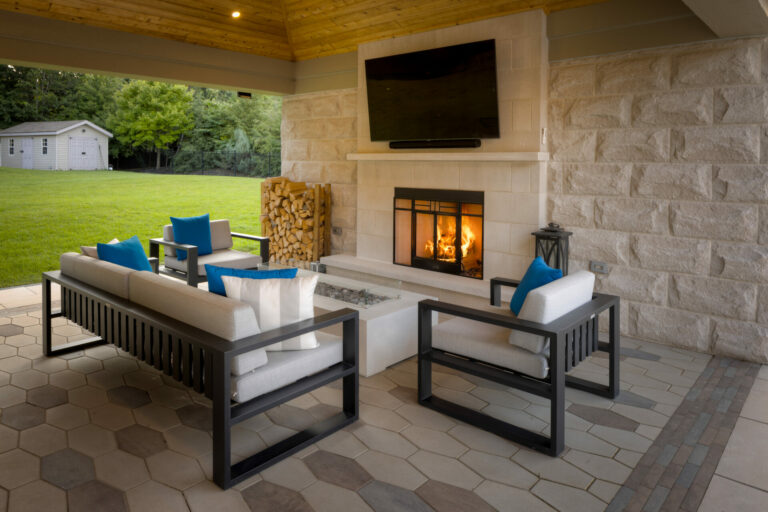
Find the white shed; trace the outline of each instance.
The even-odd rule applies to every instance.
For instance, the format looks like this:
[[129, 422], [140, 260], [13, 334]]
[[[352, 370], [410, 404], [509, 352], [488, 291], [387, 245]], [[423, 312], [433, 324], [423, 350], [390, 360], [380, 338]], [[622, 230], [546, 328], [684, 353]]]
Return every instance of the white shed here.
[[27, 122], [0, 131], [0, 160], [3, 166], [30, 169], [63, 170], [91, 170], [108, 168], [108, 143], [113, 134], [86, 120], [69, 121]]

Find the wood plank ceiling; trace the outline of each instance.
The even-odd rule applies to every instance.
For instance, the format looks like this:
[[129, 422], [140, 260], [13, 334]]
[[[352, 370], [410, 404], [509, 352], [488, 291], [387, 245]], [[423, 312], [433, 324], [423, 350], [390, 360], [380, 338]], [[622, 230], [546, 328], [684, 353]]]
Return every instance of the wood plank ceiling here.
[[[542, 9], [548, 12], [602, 2], [607, 0], [0, 0], [0, 9], [144, 35], [292, 61], [309, 59], [354, 51], [360, 43], [405, 35], [535, 9]], [[232, 11], [239, 11], [242, 15], [236, 19], [231, 16]]]

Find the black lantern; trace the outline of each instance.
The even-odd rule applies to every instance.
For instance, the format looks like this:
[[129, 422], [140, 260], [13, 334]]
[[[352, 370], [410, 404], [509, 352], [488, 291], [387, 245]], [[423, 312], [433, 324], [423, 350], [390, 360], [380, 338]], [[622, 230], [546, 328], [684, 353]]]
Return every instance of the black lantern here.
[[555, 268], [560, 268], [564, 275], [568, 275], [569, 244], [569, 238], [573, 233], [565, 231], [558, 224], [549, 222], [548, 226], [532, 233], [536, 240], [535, 251], [535, 256], [541, 256], [550, 267]]

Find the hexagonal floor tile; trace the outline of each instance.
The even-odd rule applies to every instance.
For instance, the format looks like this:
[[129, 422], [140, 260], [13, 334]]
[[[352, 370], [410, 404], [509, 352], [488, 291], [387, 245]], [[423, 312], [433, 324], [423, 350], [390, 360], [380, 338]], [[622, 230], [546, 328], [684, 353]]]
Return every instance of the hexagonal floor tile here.
[[13, 325], [21, 326], [24, 327], [33, 325], [40, 324], [40, 319], [30, 316], [25, 315], [21, 316], [12, 317], [11, 321]]
[[35, 359], [42, 358], [43, 354], [42, 346], [35, 344], [31, 344], [18, 348], [18, 356], [33, 360]]
[[43, 386], [43, 385], [47, 384], [48, 379], [48, 375], [42, 372], [36, 370], [30, 369], [28, 370], [22, 371], [12, 374], [11, 379], [11, 384], [23, 389], [27, 389], [27, 390]]
[[134, 360], [116, 356], [102, 361], [103, 366], [106, 371], [123, 375], [138, 370], [138, 363]]
[[0, 419], [2, 423], [18, 430], [22, 430], [30, 428], [45, 422], [45, 410], [39, 407], [34, 406], [30, 404], [22, 403], [3, 409]]
[[129, 373], [124, 376], [127, 385], [147, 391], [163, 386], [163, 381], [159, 374], [141, 370]]
[[191, 428], [184, 425], [181, 425], [168, 430], [164, 434], [170, 448], [181, 453], [194, 457], [202, 456], [212, 451], [212, 440], [211, 435], [206, 432]]
[[65, 432], [59, 429], [46, 424], [43, 424], [20, 432], [19, 447], [39, 456], [45, 456], [60, 450], [66, 448], [67, 444]]
[[23, 333], [23, 327], [18, 325], [8, 324], [0, 325], [0, 336], [7, 337], [17, 335]]
[[150, 396], [153, 402], [173, 409], [177, 409], [193, 403], [188, 393], [185, 389], [183, 389], [167, 386], [163, 386], [149, 391]]
[[96, 457], [117, 449], [117, 444], [114, 433], [111, 431], [93, 424], [88, 424], [70, 431], [67, 434], [69, 446], [74, 449], [92, 457]]
[[101, 345], [89, 348], [85, 350], [86, 356], [96, 359], [100, 360], [104, 360], [116, 357], [117, 355], [117, 350], [114, 346], [110, 345]]
[[151, 403], [134, 410], [134, 415], [136, 419], [137, 423], [162, 432], [180, 424], [179, 418], [174, 410], [155, 404]]
[[98, 479], [110, 485], [122, 490], [127, 490], [147, 481], [150, 477], [143, 459], [119, 450], [115, 450], [94, 459], [95, 470]]
[[66, 493], [48, 483], [38, 480], [17, 489], [12, 490], [9, 497], [9, 510], [30, 511], [65, 512], [67, 507], [66, 502]]
[[240, 492], [233, 489], [223, 491], [214, 483], [206, 480], [185, 491], [184, 495], [190, 508], [191, 512], [206, 512], [214, 510], [221, 510], [229, 512], [250, 512], [250, 509], [244, 500]]
[[413, 492], [387, 483], [377, 481], [373, 481], [358, 491], [365, 501], [377, 512], [391, 512], [399, 510], [404, 510], [416, 512], [431, 512], [434, 510]]
[[0, 342], [0, 359], [1, 359], [17, 355], [17, 348]]
[[33, 405], [47, 409], [61, 405], [67, 402], [67, 391], [56, 386], [49, 385], [45, 385], [28, 391], [27, 396], [27, 402]]
[[496, 510], [476, 494], [470, 491], [444, 483], [430, 480], [416, 490], [416, 494], [437, 511], [440, 512], [489, 512]]
[[264, 481], [261, 481], [249, 487], [242, 492], [242, 496], [252, 511], [263, 510], [289, 510], [297, 512], [312, 512], [313, 510], [306, 501], [301, 494], [290, 489]]
[[8, 489], [12, 489], [39, 478], [40, 459], [37, 457], [19, 449], [15, 449], [0, 455], [0, 486]]
[[131, 510], [138, 510], [146, 512], [186, 512], [189, 510], [183, 497], [180, 492], [157, 482], [149, 481], [127, 492], [127, 500]]
[[132, 425], [116, 432], [116, 438], [119, 448], [122, 450], [140, 457], [148, 457], [167, 449], [167, 444], [162, 434], [157, 431], [142, 425]]
[[182, 424], [201, 430], [208, 431], [212, 430], [212, 409], [198, 404], [192, 404], [180, 408], [176, 411]]
[[146, 461], [148, 468], [153, 479], [180, 490], [184, 490], [193, 486], [205, 479], [204, 475], [196, 459], [186, 456], [170, 450], [165, 450], [147, 458]]
[[86, 385], [73, 389], [68, 392], [68, 398], [70, 403], [88, 409], [96, 407], [107, 403], [108, 401], [106, 392], [104, 390], [91, 386]]
[[74, 371], [85, 374], [89, 374], [103, 369], [101, 361], [85, 356], [70, 360], [68, 363], [69, 368]]
[[102, 370], [87, 375], [88, 384], [103, 389], [108, 390], [119, 387], [124, 385], [122, 375], [104, 370]]
[[53, 373], [49, 376], [50, 384], [66, 389], [71, 389], [85, 385], [86, 381], [84, 375], [67, 369], [59, 372]]
[[36, 337], [26, 334], [18, 334], [16, 335], [5, 338], [5, 344], [17, 347], [21, 347], [33, 344], [36, 342]]
[[69, 430], [89, 423], [89, 416], [87, 410], [77, 406], [68, 403], [47, 410], [46, 421], [51, 424], [61, 428], [65, 430]]
[[23, 357], [16, 356], [7, 357], [0, 360], [0, 371], [4, 371], [12, 374], [18, 372], [31, 368], [31, 360]]
[[124, 496], [123, 492], [97, 480], [93, 480], [73, 488], [67, 493], [68, 512], [92, 512], [96, 511], [127, 512]]
[[94, 479], [95, 477], [95, 471], [93, 461], [90, 457], [71, 449], [65, 449], [46, 456], [41, 459], [41, 478], [63, 489], [67, 490]]
[[64, 360], [57, 357], [40, 357], [32, 361], [32, 368], [50, 374], [56, 373], [67, 369], [67, 362]]
[[303, 459], [305, 463], [318, 479], [336, 485], [352, 490], [356, 490], [360, 488], [372, 479], [371, 475], [361, 466], [355, 461], [351, 459], [325, 451], [320, 450]]
[[22, 389], [8, 385], [2, 387], [2, 393], [0, 393], [0, 409], [4, 410], [9, 407], [19, 404], [24, 403], [26, 399], [26, 391]]
[[107, 390], [107, 394], [109, 401], [117, 405], [132, 408], [138, 408], [151, 402], [149, 395], [145, 390], [130, 386], [122, 386]]
[[109, 403], [90, 409], [91, 418], [92, 423], [101, 426], [110, 430], [119, 430], [136, 423], [130, 409]]

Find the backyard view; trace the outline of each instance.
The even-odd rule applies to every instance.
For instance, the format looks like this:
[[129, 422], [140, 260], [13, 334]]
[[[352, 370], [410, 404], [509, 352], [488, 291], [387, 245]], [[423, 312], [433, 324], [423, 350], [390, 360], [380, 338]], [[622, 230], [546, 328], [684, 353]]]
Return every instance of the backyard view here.
[[[190, 216], [208, 213], [212, 219], [228, 218], [234, 231], [259, 235], [260, 193], [260, 179], [210, 176], [181, 176], [102, 171], [81, 171], [59, 172], [0, 168], [0, 288], [40, 282], [41, 272], [59, 268], [59, 256], [66, 251], [79, 251], [79, 245], [94, 245], [99, 242], [105, 243], [115, 238], [123, 240], [137, 234], [147, 251], [149, 238], [162, 236], [162, 226], [169, 223], [169, 216]], [[235, 239], [235, 248], [255, 251], [256, 245]]]

